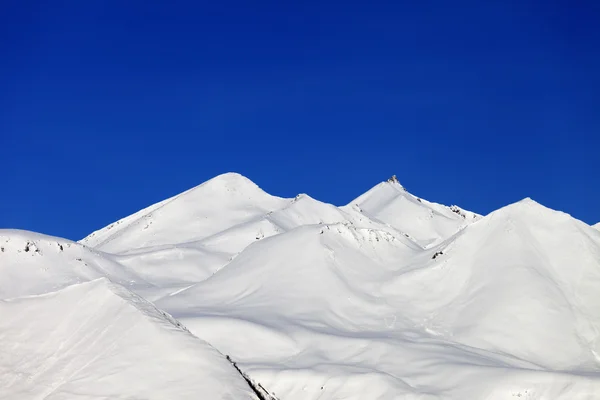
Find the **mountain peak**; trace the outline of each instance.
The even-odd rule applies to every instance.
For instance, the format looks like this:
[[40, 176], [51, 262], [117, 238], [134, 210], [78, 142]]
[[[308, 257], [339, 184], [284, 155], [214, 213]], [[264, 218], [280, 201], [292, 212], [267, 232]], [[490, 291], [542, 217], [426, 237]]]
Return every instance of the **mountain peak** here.
[[257, 188], [258, 186], [253, 181], [246, 177], [238, 173], [234, 172], [228, 172], [216, 176], [208, 180], [197, 186], [197, 187], [206, 186], [219, 186], [232, 188], [235, 187], [248, 187]]
[[394, 183], [399, 185], [402, 186], [399, 181], [396, 175], [392, 175], [387, 181], [389, 183]]
[[572, 218], [569, 214], [549, 208], [541, 204], [529, 197], [528, 197], [503, 207], [490, 213], [489, 216], [493, 218], [504, 217], [511, 217], [524, 218], [528, 220], [532, 218], [538, 218], [541, 216], [546, 219], [551, 218], [563, 218], [565, 217]]
[[394, 175], [386, 181], [381, 182], [349, 203], [361, 209], [361, 214], [376, 222], [383, 223], [413, 238], [420, 246], [428, 246], [435, 242], [449, 237], [469, 223], [476, 221], [479, 216], [455, 206], [449, 207], [421, 199], [408, 192], [399, 182], [397, 177]]
[[120, 220], [84, 238], [82, 242], [89, 246], [101, 248], [106, 251], [119, 252], [147, 247], [186, 242], [197, 241], [241, 223], [265, 214], [286, 205], [288, 200], [269, 195], [249, 179], [238, 173], [229, 172], [217, 176], [184, 192], [155, 204]]
[[547, 210], [554, 211], [556, 210], [551, 209], [536, 201], [529, 197], [526, 197], [512, 204], [507, 205], [506, 207], [513, 208], [526, 208], [533, 209], [538, 208], [543, 210]]
[[541, 204], [537, 202], [530, 197], [526, 197], [516, 203], [519, 203], [529, 205], [533, 205], [531, 206], [537, 205], [541, 205]]

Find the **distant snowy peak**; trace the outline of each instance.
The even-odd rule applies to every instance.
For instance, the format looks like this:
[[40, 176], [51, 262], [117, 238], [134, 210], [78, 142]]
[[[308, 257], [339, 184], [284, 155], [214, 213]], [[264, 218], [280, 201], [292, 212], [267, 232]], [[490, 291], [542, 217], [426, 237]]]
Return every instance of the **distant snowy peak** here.
[[237, 173], [227, 173], [218, 176], [200, 185], [171, 198], [153, 205], [89, 235], [80, 242], [99, 249], [118, 253], [133, 249], [167, 244], [197, 241], [282, 207], [288, 200], [269, 195], [248, 179]]
[[394, 175], [386, 181], [380, 183], [347, 205], [343, 209], [357, 209], [370, 219], [384, 223], [412, 237], [422, 246], [427, 246], [449, 237], [465, 226], [478, 220], [481, 216], [454, 205], [449, 207], [422, 199], [411, 194], [401, 185], [398, 178]]
[[[358, 213], [353, 209], [344, 209], [312, 198], [306, 194], [300, 194], [292, 199], [276, 197], [266, 193], [250, 180], [237, 173], [227, 173], [216, 177], [194, 188], [144, 209], [89, 235], [80, 242], [98, 250], [124, 255], [139, 254], [142, 249], [146, 252], [176, 247], [193, 247], [200, 251], [204, 249], [222, 254], [235, 254], [254, 241], [290, 230], [300, 226], [317, 224], [350, 223], [365, 227], [397, 231], [388, 225], [377, 221], [371, 221], [366, 215]], [[402, 190], [397, 178], [393, 177], [390, 184]]]
[[[120, 254], [130, 254], [138, 250], [193, 243], [211, 243], [211, 249], [221, 252], [237, 253], [254, 240], [281, 233], [302, 225], [348, 222], [359, 226], [400, 232], [421, 246], [428, 246], [448, 237], [470, 223], [478, 219], [478, 215], [456, 206], [447, 207], [418, 198], [406, 191], [395, 175], [370, 190], [345, 207], [336, 207], [311, 198], [307, 195], [299, 195], [294, 199], [286, 199], [269, 195], [247, 178], [237, 173], [227, 173], [218, 176], [194, 188], [144, 209], [89, 235], [80, 242], [99, 250]], [[243, 236], [231, 235], [236, 231]]]
[[600, 222], [594, 225], [593, 226], [594, 228], [600, 231]]

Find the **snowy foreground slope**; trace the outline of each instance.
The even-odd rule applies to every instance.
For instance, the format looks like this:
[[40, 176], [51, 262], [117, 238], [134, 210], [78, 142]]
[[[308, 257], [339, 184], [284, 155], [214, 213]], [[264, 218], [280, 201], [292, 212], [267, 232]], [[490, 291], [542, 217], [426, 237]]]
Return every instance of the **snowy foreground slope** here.
[[74, 285], [60, 291], [39, 296], [0, 301], [0, 341], [2, 348], [0, 359], [0, 398], [15, 399], [113, 399], [117, 398], [156, 399], [255, 399], [253, 392], [244, 379], [224, 357], [208, 344], [193, 336], [172, 319], [141, 298], [102, 277], [90, 282]]
[[103, 398], [189, 398], [234, 399], [253, 398], [253, 390], [224, 355], [228, 355], [245, 375], [279, 399], [600, 399], [600, 232], [566, 214], [548, 209], [528, 198], [483, 217], [455, 206], [448, 207], [421, 199], [407, 192], [394, 177], [380, 184], [341, 208], [301, 195], [288, 199], [271, 196], [239, 174], [225, 174], [91, 234], [79, 243], [24, 231], [0, 231], [0, 298], [11, 299], [0, 302], [0, 398], [75, 398], [74, 393]]

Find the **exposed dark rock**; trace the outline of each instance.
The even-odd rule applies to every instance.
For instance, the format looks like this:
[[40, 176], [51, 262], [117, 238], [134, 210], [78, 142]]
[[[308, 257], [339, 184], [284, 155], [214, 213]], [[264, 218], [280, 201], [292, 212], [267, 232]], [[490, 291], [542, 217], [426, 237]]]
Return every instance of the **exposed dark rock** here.
[[246, 381], [256, 395], [260, 400], [279, 400], [275, 396], [270, 394], [260, 383], [256, 383], [251, 379], [243, 372], [241, 370], [235, 362], [227, 355], [226, 358], [240, 374]]

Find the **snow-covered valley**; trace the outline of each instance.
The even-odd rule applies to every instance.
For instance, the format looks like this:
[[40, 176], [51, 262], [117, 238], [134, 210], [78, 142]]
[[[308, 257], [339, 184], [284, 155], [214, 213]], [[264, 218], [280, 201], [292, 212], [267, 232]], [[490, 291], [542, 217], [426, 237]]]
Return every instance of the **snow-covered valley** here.
[[444, 206], [412, 195], [393, 176], [340, 208], [302, 194], [290, 199], [271, 196], [240, 174], [228, 173], [113, 223], [76, 242], [26, 231], [0, 229], [0, 399], [248, 399], [272, 396], [280, 400], [505, 399], [600, 399], [600, 230], [527, 198], [483, 216], [455, 206]]

